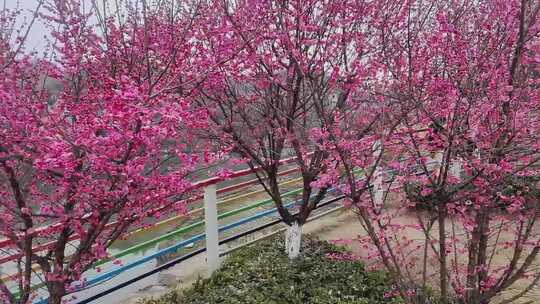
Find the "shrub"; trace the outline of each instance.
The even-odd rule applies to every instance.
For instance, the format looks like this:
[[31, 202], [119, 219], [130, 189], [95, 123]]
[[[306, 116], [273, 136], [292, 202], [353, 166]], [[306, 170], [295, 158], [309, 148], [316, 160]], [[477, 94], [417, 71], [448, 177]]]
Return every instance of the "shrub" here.
[[239, 303], [297, 304], [312, 303], [316, 304], [331, 303], [355, 304], [404, 303], [397, 298], [385, 298], [384, 294], [392, 290], [387, 275], [383, 272], [365, 270], [363, 263], [346, 259], [337, 259], [329, 257], [345, 253], [343, 249], [322, 241], [307, 237], [303, 243], [302, 256], [291, 262], [284, 253], [283, 242], [280, 238], [274, 237], [245, 248], [232, 254], [211, 278], [197, 281], [192, 288], [181, 292], [173, 291], [157, 299], [143, 300], [140, 304], [168, 304]]

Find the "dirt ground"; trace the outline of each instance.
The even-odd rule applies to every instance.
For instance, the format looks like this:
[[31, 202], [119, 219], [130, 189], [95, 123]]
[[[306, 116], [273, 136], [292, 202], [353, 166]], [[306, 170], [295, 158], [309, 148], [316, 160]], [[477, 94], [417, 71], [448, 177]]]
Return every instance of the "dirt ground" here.
[[[321, 218], [315, 222], [309, 223], [305, 228], [305, 232], [317, 235], [322, 239], [328, 240], [345, 239], [353, 239], [365, 233], [354, 213], [350, 211], [343, 211], [330, 216]], [[526, 279], [518, 280], [518, 281], [507, 290], [500, 296], [491, 302], [495, 304], [517, 293], [530, 284], [530, 280]], [[518, 301], [512, 302], [518, 304], [533, 304], [540, 303], [540, 286], [537, 285]], [[502, 254], [497, 254], [494, 259], [494, 265], [507, 262], [510, 258], [506, 255]], [[353, 253], [360, 256], [362, 255], [362, 250], [359, 245], [354, 243], [348, 246]], [[540, 268], [540, 258], [536, 259], [534, 268], [538, 271]], [[404, 222], [412, 222], [412, 219], [404, 219]], [[424, 239], [423, 235], [419, 234], [416, 237]], [[408, 233], [412, 232], [409, 229]], [[410, 235], [408, 237], [414, 237]]]

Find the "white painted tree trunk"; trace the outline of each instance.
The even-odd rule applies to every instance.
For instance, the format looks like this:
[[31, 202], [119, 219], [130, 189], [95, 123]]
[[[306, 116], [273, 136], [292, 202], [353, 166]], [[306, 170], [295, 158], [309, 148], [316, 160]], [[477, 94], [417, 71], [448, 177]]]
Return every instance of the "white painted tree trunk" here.
[[302, 226], [295, 221], [291, 226], [287, 226], [286, 230], [285, 241], [285, 246], [286, 252], [289, 258], [290, 259], [294, 259], [298, 257], [300, 252], [302, 232]]
[[[375, 205], [379, 205], [383, 203], [384, 196], [383, 187], [383, 171], [381, 167], [382, 166], [378, 166], [373, 173], [375, 175], [372, 177], [373, 181], [373, 197]], [[375, 141], [373, 145], [373, 155], [374, 159], [378, 159], [382, 152], [382, 147], [380, 141]]]

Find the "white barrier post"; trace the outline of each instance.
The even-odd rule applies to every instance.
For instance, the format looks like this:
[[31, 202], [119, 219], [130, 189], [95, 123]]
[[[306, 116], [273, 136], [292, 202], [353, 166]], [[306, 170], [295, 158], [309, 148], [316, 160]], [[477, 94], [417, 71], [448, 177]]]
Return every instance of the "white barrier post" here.
[[[374, 172], [374, 176], [372, 177], [373, 181], [373, 188], [374, 202], [377, 206], [378, 205], [383, 203], [383, 194], [384, 196], [383, 189], [383, 172], [380, 168], [380, 165], [378, 165]], [[380, 141], [376, 141], [373, 146], [373, 155], [375, 160], [378, 159], [382, 152], [382, 146]]]
[[217, 210], [217, 205], [216, 184], [210, 185], [204, 188], [204, 197], [205, 219], [206, 245], [207, 262], [208, 274], [211, 275], [218, 269], [220, 265], [219, 256], [218, 223]]
[[462, 169], [461, 167], [461, 163], [459, 159], [457, 159], [452, 162], [451, 161], [450, 171], [452, 175], [458, 179], [461, 179], [461, 173]]
[[436, 162], [436, 167], [440, 169], [443, 165], [443, 163], [444, 155], [442, 151], [439, 151], [435, 153], [434, 161]]

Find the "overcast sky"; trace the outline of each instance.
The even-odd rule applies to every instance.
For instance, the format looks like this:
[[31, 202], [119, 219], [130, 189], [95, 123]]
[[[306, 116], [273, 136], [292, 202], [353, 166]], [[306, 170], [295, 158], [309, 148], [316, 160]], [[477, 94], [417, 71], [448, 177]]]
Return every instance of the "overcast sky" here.
[[[46, 36], [50, 38], [50, 31], [38, 17], [30, 30], [26, 43], [26, 51], [37, 51], [42, 54], [48, 44]], [[79, 0], [84, 11], [88, 12], [94, 8], [93, 4], [94, 2], [102, 16], [104, 8], [103, 5], [107, 6], [108, 16], [115, 15], [119, 7], [121, 12], [124, 11], [124, 6], [129, 3], [141, 6], [140, 1], [134, 0]], [[40, 0], [0, 0], [0, 10], [4, 4], [9, 9], [14, 9], [18, 8], [22, 10], [21, 14], [19, 17], [19, 25], [30, 21], [35, 11], [39, 4]], [[146, 0], [149, 6], [162, 4], [161, 0]], [[90, 23], [97, 24], [98, 19], [95, 15], [90, 17]], [[47, 13], [46, 9], [41, 7], [40, 12]], [[47, 3], [53, 0], [42, 0]], [[184, 2], [178, 1], [177, 4]]]
[[[44, 37], [50, 37], [50, 32], [38, 18], [35, 22], [30, 31], [27, 39], [26, 44], [27, 51], [35, 50], [40, 52], [43, 51], [47, 44], [47, 39]], [[39, 0], [0, 0], [0, 5], [5, 5], [9, 9], [20, 8], [22, 11], [20, 23], [22, 23], [25, 17], [27, 21], [31, 20], [33, 14], [39, 3]], [[91, 5], [91, 0], [83, 0], [80, 2], [85, 3], [89, 8]], [[109, 0], [105, 0], [105, 2], [113, 3], [115, 2], [109, 2]], [[103, 0], [101, 0], [97, 3], [103, 3]], [[43, 13], [43, 8], [41, 10]]]
[[[43, 35], [48, 35], [48, 32], [42, 23], [37, 20], [29, 33], [27, 41], [27, 49], [32, 50], [34, 49], [40, 51], [45, 47], [46, 41]], [[6, 7], [10, 9], [14, 9], [18, 7], [23, 10], [22, 17], [26, 18], [30, 20], [32, 15], [36, 8], [38, 4], [38, 0], [0, 0], [0, 4], [1, 3], [5, 2]]]

